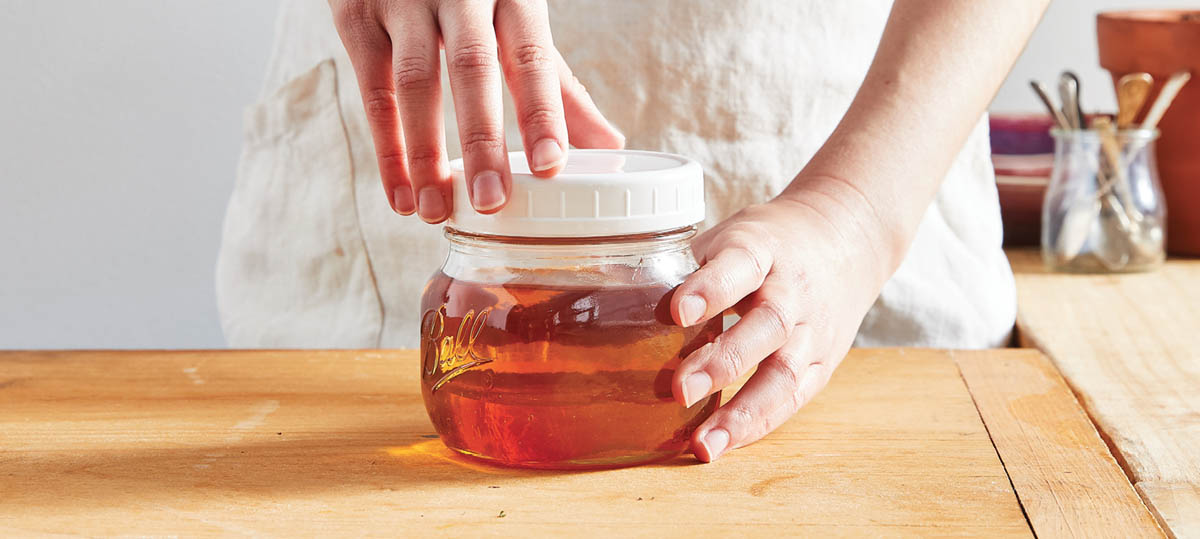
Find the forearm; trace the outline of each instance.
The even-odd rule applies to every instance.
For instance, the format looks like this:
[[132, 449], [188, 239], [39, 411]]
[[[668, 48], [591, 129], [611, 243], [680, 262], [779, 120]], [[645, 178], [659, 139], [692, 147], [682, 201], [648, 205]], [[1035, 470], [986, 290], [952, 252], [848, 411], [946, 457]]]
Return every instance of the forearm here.
[[996, 1], [896, 0], [875, 58], [861, 88], [835, 132], [783, 194], [784, 198], [806, 199], [807, 204], [827, 204], [851, 211], [857, 232], [872, 242], [871, 248], [879, 258], [881, 279], [886, 279], [901, 262], [924, 213], [950, 165], [1008, 73], [1050, 0]]

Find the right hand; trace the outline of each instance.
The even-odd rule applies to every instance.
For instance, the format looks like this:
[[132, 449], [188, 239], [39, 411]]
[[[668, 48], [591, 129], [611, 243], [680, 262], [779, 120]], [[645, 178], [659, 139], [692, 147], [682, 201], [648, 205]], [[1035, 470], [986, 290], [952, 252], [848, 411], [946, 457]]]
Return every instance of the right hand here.
[[504, 130], [500, 68], [513, 97], [525, 151], [531, 170], [540, 177], [552, 177], [564, 167], [568, 142], [578, 147], [622, 148], [625, 138], [606, 121], [552, 43], [545, 0], [329, 0], [338, 30], [353, 64], [373, 138], [386, 195], [392, 208], [402, 215], [418, 214], [425, 222], [440, 223], [450, 216], [453, 194], [445, 145], [440, 80], [440, 43], [445, 48], [471, 204], [480, 213], [494, 213], [506, 205], [512, 187]]

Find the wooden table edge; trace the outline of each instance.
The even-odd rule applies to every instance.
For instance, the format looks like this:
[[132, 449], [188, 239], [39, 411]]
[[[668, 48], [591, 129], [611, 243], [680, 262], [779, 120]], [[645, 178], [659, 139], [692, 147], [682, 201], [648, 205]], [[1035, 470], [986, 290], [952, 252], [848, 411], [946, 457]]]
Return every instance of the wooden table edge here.
[[1200, 514], [1200, 487], [1190, 483], [1178, 483], [1151, 481], [1142, 481], [1135, 485], [1136, 490], [1150, 508], [1162, 527], [1173, 537], [1200, 537], [1200, 525], [1184, 516]]
[[[1118, 533], [1126, 537], [1164, 537], [1166, 528], [1147, 506], [1065, 380], [1047, 357], [1036, 349], [1015, 349], [1026, 353], [1008, 355], [1001, 361], [983, 351], [950, 351], [1005, 470], [1031, 529], [1038, 536], [1108, 536], [1114, 533], [1113, 523], [1124, 526]], [[1063, 447], [1044, 438], [1057, 436], [1079, 443], [1081, 447]], [[1042, 444], [1028, 443], [1036, 437]], [[1098, 498], [1081, 494], [1100, 494]], [[1043, 412], [1035, 415], [1027, 411]]]
[[[1064, 378], [1064, 381], [1091, 424], [1105, 444], [1109, 452], [1129, 482], [1134, 480], [1132, 469], [1125, 456], [1118, 449], [1111, 436], [1094, 417], [1089, 409], [1083, 405], [1077, 388]], [[1031, 331], [1024, 329], [1025, 325], [1019, 312], [1014, 331], [1014, 342], [1019, 348], [1037, 351], [1043, 354], [1052, 365], [1054, 360], [1044, 346]], [[1155, 500], [1141, 485], [1147, 482], [1134, 483], [1135, 490], [1145, 506], [1154, 517], [1160, 528], [1165, 531], [1166, 535], [1173, 538], [1177, 536], [1175, 529], [1166, 515], [1155, 506]], [[1193, 485], [1186, 485], [1194, 491], [1200, 493], [1200, 487]], [[1200, 499], [1200, 494], [1194, 495]]]
[[[1008, 349], [1000, 361], [986, 351], [943, 351], [954, 364], [968, 391], [991, 440], [1031, 530], [1038, 536], [1077, 535], [1111, 535], [1115, 528], [1122, 530], [1124, 536], [1146, 535], [1160, 537], [1164, 535], [1157, 521], [1120, 468], [1062, 377], [1048, 359], [1035, 349]], [[1094, 439], [1089, 448], [1099, 447], [1102, 458], [1093, 459], [1106, 472], [1102, 477], [1105, 488], [1113, 489], [1116, 509], [1111, 514], [1128, 517], [1129, 528], [1096, 527], [1106, 521], [1095, 512], [1060, 510], [1056, 512], [1037, 501], [1061, 497], [1069, 502], [1072, 495], [1052, 482], [1039, 481], [1036, 472], [1041, 468], [1076, 471], [1079, 477], [1092, 478], [1092, 470], [1084, 472], [1071, 461], [1033, 454], [1003, 436], [1004, 432], [1012, 432], [1014, 419], [1004, 406], [1013, 400], [1028, 397], [1052, 401], [1048, 409], [1059, 410], [1073, 428], [1090, 435]], [[112, 350], [0, 350], [0, 360], [17, 358], [29, 354], [47, 357], [95, 353], [112, 353]], [[212, 350], [130, 350], [119, 352], [128, 354], [187, 353], [210, 354]], [[1034, 383], [1051, 384], [1050, 391], [1043, 394], [1031, 393], [1024, 388], [1039, 387]], [[310, 354], [356, 352], [352, 350], [303, 350]], [[1013, 363], [1031, 368], [1014, 374]], [[295, 350], [252, 350], [259, 353], [290, 352]], [[388, 353], [396, 350], [371, 350], [372, 353]], [[1042, 418], [1049, 425], [1054, 418]], [[249, 351], [223, 350], [235, 353]]]

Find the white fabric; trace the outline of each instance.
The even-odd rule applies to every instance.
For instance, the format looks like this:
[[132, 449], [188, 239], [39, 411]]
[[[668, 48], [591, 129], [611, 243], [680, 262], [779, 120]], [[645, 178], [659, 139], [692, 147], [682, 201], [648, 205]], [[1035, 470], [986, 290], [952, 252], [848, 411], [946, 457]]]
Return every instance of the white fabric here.
[[[229, 208], [218, 266], [218, 301], [226, 338], [233, 347], [413, 347], [417, 345], [418, 303], [425, 282], [440, 266], [446, 247], [439, 228], [393, 214], [381, 189], [372, 143], [349, 60], [338, 39], [327, 4], [321, 0], [285, 0], [262, 101], [247, 112], [247, 140]], [[695, 158], [706, 170], [707, 226], [778, 193], [828, 137], [848, 106], [869, 66], [891, 6], [889, 0], [756, 0], [733, 2], [721, 0], [552, 0], [551, 20], [556, 44], [605, 114], [627, 137], [628, 148], [672, 152]], [[1001, 247], [1000, 213], [990, 160], [986, 121], [981, 118], [925, 216], [911, 250], [861, 326], [856, 345], [975, 347], [1004, 345], [1015, 318], [1015, 286]], [[455, 158], [459, 152], [448, 86], [444, 86], [449, 150]], [[522, 147], [507, 99], [506, 126], [510, 150]]]

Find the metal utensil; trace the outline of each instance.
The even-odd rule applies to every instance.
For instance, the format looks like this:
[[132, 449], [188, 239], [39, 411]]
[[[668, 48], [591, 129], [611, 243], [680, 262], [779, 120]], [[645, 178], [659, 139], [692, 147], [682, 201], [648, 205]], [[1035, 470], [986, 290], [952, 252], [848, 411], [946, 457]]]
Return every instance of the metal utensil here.
[[1067, 72], [1063, 72], [1060, 76], [1058, 88], [1064, 117], [1066, 118], [1071, 129], [1078, 129], [1082, 128], [1082, 116], [1079, 112], [1079, 107], [1077, 103], [1079, 97], [1078, 88], [1078, 80]]
[[1121, 207], [1111, 201], [1111, 197], [1105, 197], [1101, 202], [1098, 216], [1101, 233], [1096, 239], [1093, 251], [1094, 256], [1110, 271], [1119, 271], [1131, 262], [1134, 239], [1137, 234], [1137, 230], [1129, 220]]
[[1152, 239], [1143, 234], [1141, 223], [1143, 217], [1139, 211], [1123, 203], [1113, 192], [1114, 186], [1118, 190], [1128, 190], [1120, 148], [1113, 122], [1108, 116], [1099, 116], [1094, 119], [1092, 128], [1100, 138], [1101, 148], [1097, 170], [1098, 185], [1096, 190], [1077, 197], [1069, 205], [1063, 218], [1058, 237], [1058, 251], [1066, 262], [1075, 258], [1087, 242], [1095, 220], [1099, 218], [1100, 234], [1094, 240], [1093, 254], [1109, 270], [1117, 271], [1123, 269], [1130, 261], [1134, 254], [1150, 253], [1157, 249], [1157, 245], [1150, 245]]
[[1077, 199], [1071, 203], [1063, 217], [1057, 238], [1055, 249], [1063, 263], [1068, 262], [1077, 257], [1086, 243], [1094, 220], [1101, 210], [1101, 203], [1098, 197], [1088, 197], [1084, 199]]
[[1031, 80], [1030, 84], [1036, 94], [1055, 120], [1056, 125], [1061, 129], [1071, 129], [1067, 119], [1059, 108], [1055, 106], [1047, 90], [1043, 84], [1036, 80]]
[[1128, 182], [1124, 173], [1124, 161], [1121, 155], [1121, 143], [1117, 141], [1117, 135], [1116, 130], [1109, 116], [1098, 116], [1092, 122], [1092, 128], [1100, 138], [1100, 169], [1099, 187], [1096, 191], [1096, 198], [1111, 196], [1112, 190], [1123, 191], [1128, 191]]
[[[1057, 239], [1057, 251], [1064, 261], [1069, 261], [1077, 257], [1088, 239], [1092, 224], [1103, 208], [1099, 197], [1090, 194], [1084, 197], [1078, 197], [1070, 203], [1064, 215]], [[1079, 101], [1079, 78], [1069, 71], [1064, 71], [1059, 78], [1058, 88], [1061, 102], [1062, 114], [1070, 129], [1083, 129], [1083, 117]]]
[[1117, 131], [1106, 118], [1096, 127], [1101, 139], [1102, 156], [1109, 163], [1115, 177], [1110, 179], [1116, 186], [1116, 198], [1111, 190], [1102, 200], [1111, 210], [1111, 214], [1102, 214], [1101, 219], [1109, 218], [1113, 223], [1101, 223], [1107, 225], [1106, 230], [1115, 230], [1124, 234], [1125, 246], [1121, 247], [1110, 245], [1104, 247], [1113, 250], [1107, 253], [1098, 253], [1100, 260], [1114, 270], [1122, 269], [1129, 264], [1145, 264], [1162, 257], [1163, 237], [1161, 224], [1150, 219], [1137, 207], [1132, 195], [1126, 167], [1117, 137]]
[[1078, 76], [1073, 72], [1068, 70], [1063, 73], [1062, 76], [1074, 81], [1074, 95], [1073, 104], [1075, 108], [1075, 114], [1078, 119], [1078, 124], [1081, 129], [1087, 128], [1087, 121], [1086, 116], [1082, 108], [1082, 85]]
[[[1125, 167], [1127, 161], [1122, 154], [1116, 128], [1108, 116], [1099, 116], [1094, 121], [1092, 127], [1097, 133], [1100, 139], [1102, 160], [1100, 169], [1102, 173], [1100, 189], [1096, 192], [1098, 197], [1112, 198], [1109, 202], [1123, 208], [1130, 219], [1140, 222], [1143, 214], [1134, 205]], [[1113, 198], [1113, 190], [1119, 195], [1119, 200]]]
[[1138, 113], [1143, 107], [1153, 85], [1153, 78], [1149, 73], [1142, 72], [1126, 74], [1119, 79], [1116, 88], [1116, 92], [1118, 108], [1117, 123], [1118, 129], [1125, 129], [1132, 125]]
[[[1122, 269], [1130, 262], [1131, 250], [1139, 248], [1135, 243], [1140, 236], [1140, 212], [1121, 203], [1114, 194], [1112, 189], [1097, 191], [1097, 197], [1101, 204], [1101, 211], [1099, 215], [1102, 233], [1094, 252], [1097, 258], [1109, 269], [1115, 271]], [[1120, 146], [1116, 136], [1116, 127], [1108, 116], [1098, 116], [1093, 122], [1092, 128], [1100, 138], [1102, 166], [1099, 168], [1102, 182], [1116, 187], [1118, 191], [1128, 191], [1128, 183], [1121, 157]]]

